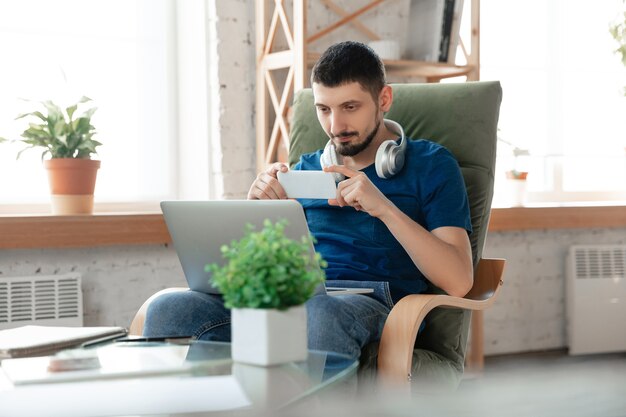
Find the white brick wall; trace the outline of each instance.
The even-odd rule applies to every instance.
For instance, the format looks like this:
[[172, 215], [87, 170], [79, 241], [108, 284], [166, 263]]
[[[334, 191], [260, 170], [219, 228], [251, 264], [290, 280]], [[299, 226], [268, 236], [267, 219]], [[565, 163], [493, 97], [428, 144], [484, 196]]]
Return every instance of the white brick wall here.
[[209, 57], [210, 63], [217, 63], [216, 70], [210, 74], [210, 87], [212, 94], [212, 133], [214, 157], [212, 169], [219, 186], [215, 198], [245, 198], [249, 187], [255, 176], [255, 124], [254, 120], [255, 96], [255, 54], [254, 31], [254, 2], [245, 0], [217, 0], [209, 2], [209, 28], [210, 34]]

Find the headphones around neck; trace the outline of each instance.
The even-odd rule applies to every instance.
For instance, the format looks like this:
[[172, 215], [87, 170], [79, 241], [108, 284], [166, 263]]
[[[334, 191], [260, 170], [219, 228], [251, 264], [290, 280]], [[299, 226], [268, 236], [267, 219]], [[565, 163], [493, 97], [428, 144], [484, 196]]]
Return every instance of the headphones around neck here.
[[[393, 140], [385, 140], [378, 148], [375, 159], [375, 166], [378, 177], [388, 179], [400, 172], [404, 165], [407, 142], [403, 128], [396, 122], [385, 118], [383, 121], [386, 128], [395, 133], [401, 137], [401, 141], [399, 145]], [[330, 139], [326, 145], [320, 159], [321, 168], [333, 165], [342, 165], [342, 157], [337, 154], [335, 147]], [[332, 173], [336, 182], [343, 181], [346, 177], [339, 173]]]

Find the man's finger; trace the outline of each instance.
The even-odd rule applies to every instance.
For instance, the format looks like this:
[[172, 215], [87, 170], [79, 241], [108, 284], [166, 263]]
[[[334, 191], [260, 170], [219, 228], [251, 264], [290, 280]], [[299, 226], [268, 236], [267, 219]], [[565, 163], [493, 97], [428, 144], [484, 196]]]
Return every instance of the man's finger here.
[[344, 175], [349, 178], [359, 174], [359, 171], [355, 171], [346, 167], [343, 165], [332, 165], [323, 168], [324, 172], [335, 172], [340, 173]]
[[276, 177], [277, 171], [286, 172], [288, 171], [288, 166], [283, 163], [273, 163], [265, 172], [274, 177]]
[[264, 200], [271, 199], [271, 197], [265, 193], [263, 189], [258, 186], [255, 186], [253, 190], [251, 192], [253, 199]]
[[264, 191], [274, 199], [286, 199], [287, 197], [286, 193], [281, 185], [276, 178], [268, 174], [261, 175], [260, 181], [264, 184], [263, 187]]

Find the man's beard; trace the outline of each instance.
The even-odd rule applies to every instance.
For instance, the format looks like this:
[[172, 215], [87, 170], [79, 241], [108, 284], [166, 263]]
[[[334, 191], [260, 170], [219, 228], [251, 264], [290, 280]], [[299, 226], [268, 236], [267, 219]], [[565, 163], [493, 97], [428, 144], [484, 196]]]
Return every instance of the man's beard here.
[[[335, 144], [335, 146], [337, 153], [343, 156], [351, 157], [356, 155], [366, 149], [375, 137], [378, 131], [380, 124], [380, 120], [376, 120], [376, 124], [370, 134], [369, 133], [363, 142], [357, 143], [343, 143]], [[338, 135], [334, 137], [342, 137], [349, 136], [353, 135], [358, 137], [358, 132], [343, 132]]]

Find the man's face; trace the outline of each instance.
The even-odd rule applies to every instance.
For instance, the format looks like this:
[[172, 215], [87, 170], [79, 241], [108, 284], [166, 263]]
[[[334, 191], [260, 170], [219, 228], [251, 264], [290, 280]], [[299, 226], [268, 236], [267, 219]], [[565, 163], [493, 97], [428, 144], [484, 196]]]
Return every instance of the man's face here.
[[365, 90], [356, 81], [335, 87], [329, 87], [316, 83], [312, 87], [314, 95], [318, 119], [322, 127], [334, 144], [338, 154], [345, 156], [353, 156], [361, 152], [368, 147], [377, 134], [381, 119], [381, 114], [378, 102], [374, 100], [370, 92]]

